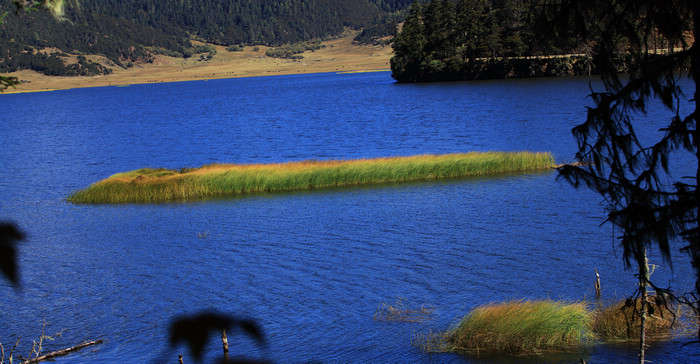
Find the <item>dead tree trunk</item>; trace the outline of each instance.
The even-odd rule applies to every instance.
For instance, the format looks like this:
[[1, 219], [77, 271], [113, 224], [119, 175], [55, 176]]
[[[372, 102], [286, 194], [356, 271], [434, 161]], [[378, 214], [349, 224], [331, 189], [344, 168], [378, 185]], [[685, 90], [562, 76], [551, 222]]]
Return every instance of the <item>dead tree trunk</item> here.
[[224, 356], [224, 360], [227, 361], [229, 360], [229, 347], [227, 338], [226, 331], [225, 329], [222, 329], [222, 333], [221, 340], [222, 338]]
[[640, 310], [640, 333], [639, 356], [639, 363], [642, 364], [645, 362], [645, 355], [646, 337], [645, 337], [647, 313], [647, 284], [649, 277], [649, 273], [648, 262], [646, 252], [646, 247], [642, 251], [644, 263], [639, 266], [639, 274], [641, 295], [640, 302], [641, 307]]

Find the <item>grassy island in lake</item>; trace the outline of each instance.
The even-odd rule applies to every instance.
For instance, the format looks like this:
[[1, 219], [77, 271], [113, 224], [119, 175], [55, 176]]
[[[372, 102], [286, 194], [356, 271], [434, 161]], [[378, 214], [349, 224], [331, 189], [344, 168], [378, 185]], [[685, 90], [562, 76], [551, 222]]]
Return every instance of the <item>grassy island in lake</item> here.
[[470, 176], [478, 176], [538, 170], [554, 167], [554, 160], [551, 153], [515, 152], [467, 153], [351, 160], [305, 161], [269, 164], [214, 164], [196, 168], [187, 168], [179, 170], [145, 168], [117, 174], [70, 195], [67, 200], [76, 203], [107, 203], [154, 202], [196, 199], [235, 194], [313, 189], [366, 184], [374, 184]]
[[452, 350], [469, 352], [494, 351], [515, 354], [531, 354], [551, 350], [563, 350], [581, 346], [584, 342], [592, 340], [593, 336], [590, 330], [592, 315], [583, 303], [565, 303], [548, 300], [541, 301], [518, 301], [490, 304], [478, 307], [460, 321], [457, 327], [448, 332], [446, 338]]
[[[597, 343], [634, 342], [639, 341], [640, 325], [639, 310], [641, 306], [640, 299], [628, 299], [606, 306], [596, 303], [543, 300], [523, 300], [492, 303], [476, 307], [456, 324], [445, 332], [416, 333], [412, 342], [426, 352], [457, 352], [473, 354], [486, 354], [537, 355], [548, 352], [577, 350]], [[656, 313], [647, 317], [646, 330], [646, 341], [650, 342], [691, 336], [697, 333], [697, 325], [693, 323], [695, 317], [680, 310], [678, 304], [653, 298], [649, 300]]]

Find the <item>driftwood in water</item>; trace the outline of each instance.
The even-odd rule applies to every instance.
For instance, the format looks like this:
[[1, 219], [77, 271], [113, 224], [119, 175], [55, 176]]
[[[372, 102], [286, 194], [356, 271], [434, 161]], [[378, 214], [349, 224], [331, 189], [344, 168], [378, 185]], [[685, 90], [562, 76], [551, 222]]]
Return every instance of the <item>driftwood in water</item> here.
[[601, 286], [599, 272], [598, 274], [597, 268], [595, 268], [596, 278], [595, 286], [595, 290], [596, 298], [600, 298], [601, 294]]
[[84, 342], [72, 347], [52, 352], [35, 358], [26, 360], [21, 362], [23, 364], [28, 364], [37, 363], [57, 357], [66, 355], [72, 352], [80, 350], [88, 346], [100, 344], [104, 341], [101, 339], [97, 340]]

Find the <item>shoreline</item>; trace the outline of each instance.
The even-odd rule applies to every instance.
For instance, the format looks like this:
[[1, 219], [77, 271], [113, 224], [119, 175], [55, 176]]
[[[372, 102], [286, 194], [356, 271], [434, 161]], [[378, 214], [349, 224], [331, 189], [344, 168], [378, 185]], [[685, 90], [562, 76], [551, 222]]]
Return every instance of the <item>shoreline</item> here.
[[[352, 41], [357, 32], [350, 32], [339, 38], [323, 42], [324, 48], [314, 51], [307, 51], [302, 54], [305, 58], [297, 60], [273, 58], [265, 56], [265, 51], [271, 47], [263, 46], [247, 46], [241, 52], [228, 52], [224, 46], [216, 46], [216, 54], [209, 60], [199, 60], [198, 55], [187, 59], [156, 55], [153, 63], [135, 65], [127, 70], [112, 65], [113, 73], [105, 76], [81, 76], [75, 77], [47, 76], [34, 71], [24, 70], [4, 75], [16, 77], [25, 82], [5, 90], [4, 94], [53, 91], [80, 88], [115, 86], [125, 86], [141, 84], [221, 79], [283, 75], [325, 73], [346, 73], [389, 71], [389, 60], [393, 54], [391, 46], [356, 45]], [[94, 55], [87, 58], [106, 65], [110, 62], [103, 57]]]

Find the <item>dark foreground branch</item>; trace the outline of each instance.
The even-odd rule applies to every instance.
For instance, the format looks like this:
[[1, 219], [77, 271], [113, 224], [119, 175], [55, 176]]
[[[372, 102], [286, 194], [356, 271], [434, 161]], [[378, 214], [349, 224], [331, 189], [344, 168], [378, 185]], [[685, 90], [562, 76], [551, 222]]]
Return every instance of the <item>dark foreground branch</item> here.
[[59, 356], [63, 356], [68, 354], [82, 349], [88, 346], [97, 345], [95, 344], [100, 344], [104, 341], [101, 339], [91, 341], [83, 342], [75, 346], [69, 348], [63, 349], [56, 351], [37, 357], [33, 359], [29, 359], [21, 362], [23, 364], [27, 364], [38, 363], [42, 361], [51, 359]]

